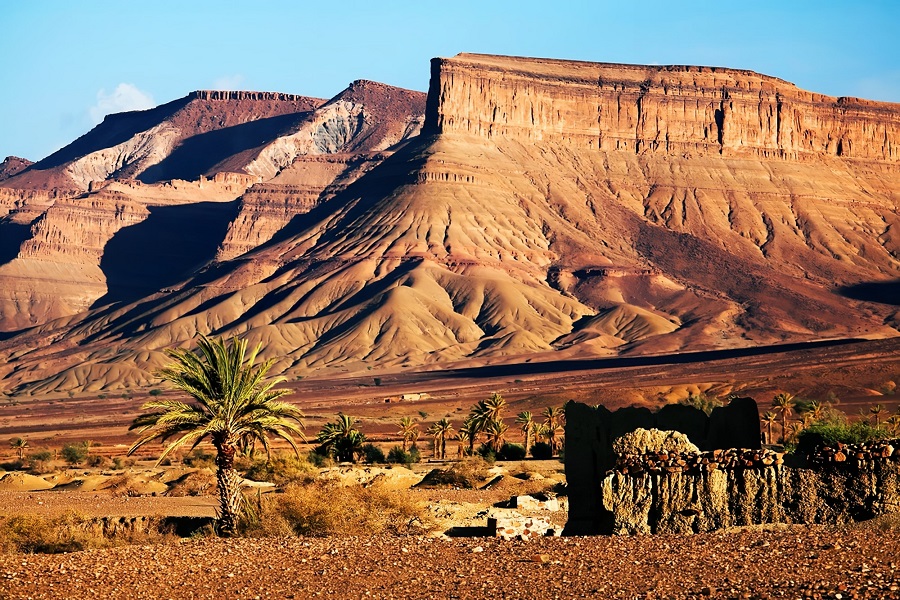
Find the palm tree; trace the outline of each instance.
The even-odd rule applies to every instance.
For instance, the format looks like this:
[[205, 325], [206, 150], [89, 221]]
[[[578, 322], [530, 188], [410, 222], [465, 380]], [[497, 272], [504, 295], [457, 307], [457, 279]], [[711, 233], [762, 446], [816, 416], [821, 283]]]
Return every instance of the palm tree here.
[[142, 405], [142, 410], [150, 411], [135, 418], [128, 430], [139, 429], [140, 438], [129, 449], [129, 455], [145, 444], [157, 439], [164, 443], [171, 438], [177, 438], [166, 446], [158, 462], [177, 448], [189, 444], [193, 448], [208, 437], [215, 448], [220, 511], [217, 528], [221, 535], [233, 535], [241, 510], [243, 497], [240, 488], [241, 479], [234, 467], [235, 455], [241, 447], [255, 440], [269, 453], [269, 435], [283, 439], [299, 454], [293, 436], [303, 438], [303, 415], [295, 405], [277, 400], [290, 391], [274, 388], [285, 377], [266, 378], [274, 360], [256, 363], [261, 345], [247, 353], [247, 341], [234, 338], [228, 341], [201, 336], [198, 342], [199, 355], [183, 349], [170, 349], [165, 352], [173, 361], [158, 372], [159, 376], [195, 399], [193, 403], [170, 400], [152, 400]]
[[495, 453], [499, 451], [505, 442], [505, 436], [508, 430], [508, 426], [501, 420], [490, 421], [485, 432], [488, 440], [488, 445]]
[[557, 436], [562, 430], [562, 420], [564, 416], [564, 408], [547, 407], [542, 413], [545, 418], [543, 425], [546, 427], [545, 435], [551, 448], [551, 455], [556, 455], [558, 448]]
[[446, 440], [454, 431], [453, 426], [447, 418], [444, 418], [433, 424], [434, 430], [435, 441], [438, 458], [442, 459], [446, 458]]
[[400, 431], [397, 432], [402, 438], [402, 448], [405, 453], [408, 447], [408, 442], [414, 443], [418, 439], [419, 431], [419, 425], [412, 418], [407, 416], [400, 419], [399, 423], [400, 427]]
[[883, 410], [884, 410], [884, 406], [880, 404], [876, 404], [870, 407], [869, 411], [874, 417], [875, 425], [874, 425], [877, 429], [880, 424], [880, 416]]
[[886, 424], [892, 434], [896, 435], [900, 434], [900, 415], [892, 415], [886, 420]]
[[825, 408], [819, 400], [813, 400], [809, 405], [808, 410], [808, 414], [810, 415], [812, 422], [816, 422], [820, 421], [824, 418], [825, 414]]
[[366, 438], [357, 428], [358, 420], [339, 412], [336, 421], [325, 424], [317, 436], [317, 440], [325, 452], [330, 456], [334, 456], [340, 462], [355, 462], [354, 457], [361, 453]]
[[516, 418], [515, 423], [521, 425], [521, 428], [524, 435], [524, 441], [525, 455], [527, 456], [530, 450], [532, 438], [532, 432], [534, 423], [533, 414], [529, 411], [522, 411]]
[[10, 447], [16, 450], [17, 457], [20, 461], [24, 459], [24, 454], [25, 450], [29, 447], [29, 443], [26, 439], [19, 437], [10, 440]]
[[474, 455], [474, 445], [481, 430], [477, 419], [470, 415], [463, 423], [460, 430], [460, 433], [465, 435], [468, 442], [468, 455]]
[[771, 445], [772, 441], [772, 430], [773, 424], [777, 422], [778, 416], [777, 414], [771, 411], [768, 411], [762, 415], [762, 419], [766, 426], [766, 443]]
[[794, 397], [793, 395], [785, 393], [780, 393], [774, 397], [772, 406], [776, 411], [781, 413], [782, 427], [782, 442], [787, 441], [787, 421], [795, 404]]
[[457, 453], [457, 458], [461, 459], [465, 456], [466, 452], [466, 446], [468, 445], [469, 437], [468, 432], [464, 429], [460, 429], [457, 433], [456, 439], [458, 440]]
[[486, 418], [490, 421], [500, 421], [502, 418], [502, 412], [507, 404], [500, 394], [495, 391], [483, 404], [486, 410]]

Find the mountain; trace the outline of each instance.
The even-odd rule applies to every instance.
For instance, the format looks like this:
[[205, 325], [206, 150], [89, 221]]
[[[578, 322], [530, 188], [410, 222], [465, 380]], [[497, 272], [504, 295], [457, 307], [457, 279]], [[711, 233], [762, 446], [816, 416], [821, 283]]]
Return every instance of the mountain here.
[[0, 164], [0, 181], [10, 178], [32, 165], [33, 162], [19, 157], [11, 156], [7, 156]]
[[[416, 120], [386, 141], [401, 141], [386, 152], [369, 148], [343, 163], [342, 153], [357, 147], [342, 134], [360, 122], [346, 105], [333, 101], [318, 108], [316, 116], [240, 164], [267, 180], [244, 193], [215, 258], [155, 293], [121, 299], [11, 335], [0, 346], [0, 382], [9, 393], [43, 393], [146, 385], [168, 346], [188, 346], [197, 332], [246, 336], [278, 360], [276, 370], [291, 375], [471, 365], [728, 348], [828, 338], [896, 336], [900, 321], [895, 299], [877, 303], [865, 290], [894, 286], [900, 275], [900, 105], [812, 94], [773, 77], [728, 68], [624, 65], [463, 54], [434, 60], [422, 134], [412, 138]], [[306, 151], [287, 166], [277, 156]], [[405, 96], [386, 97], [385, 111]]]

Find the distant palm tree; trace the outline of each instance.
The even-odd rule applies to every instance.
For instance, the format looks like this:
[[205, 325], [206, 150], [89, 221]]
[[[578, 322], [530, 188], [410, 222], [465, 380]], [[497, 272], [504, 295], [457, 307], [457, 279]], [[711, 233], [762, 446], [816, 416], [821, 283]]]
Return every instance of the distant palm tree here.
[[418, 439], [419, 431], [419, 425], [409, 416], [403, 417], [399, 420], [400, 429], [398, 433], [402, 438], [402, 448], [405, 453], [408, 447], [408, 442], [414, 443]]
[[468, 432], [464, 429], [460, 429], [457, 433], [456, 438], [458, 442], [457, 449], [457, 456], [460, 460], [465, 456], [466, 452], [466, 448], [468, 444], [469, 438]]
[[10, 447], [16, 450], [17, 457], [20, 461], [24, 459], [24, 454], [25, 450], [29, 447], [29, 443], [26, 439], [19, 437], [10, 440]]
[[772, 435], [772, 429], [773, 425], [777, 422], [778, 416], [777, 414], [771, 411], [768, 411], [762, 415], [762, 420], [766, 425], [766, 444], [773, 444]]
[[516, 418], [516, 424], [520, 424], [524, 437], [524, 443], [526, 457], [530, 451], [531, 446], [534, 421], [532, 413], [529, 411], [522, 411]]
[[508, 430], [508, 426], [501, 420], [491, 421], [485, 432], [488, 440], [488, 446], [496, 453], [501, 449], [506, 440], [505, 436]]
[[870, 407], [869, 411], [874, 417], [874, 426], [877, 428], [880, 424], [880, 416], [883, 410], [884, 410], [884, 406], [880, 404], [876, 404]]
[[886, 424], [892, 434], [896, 435], [900, 434], [900, 415], [892, 415], [886, 420]]
[[438, 458], [442, 459], [446, 458], [446, 440], [453, 433], [454, 429], [451, 423], [446, 417], [434, 423], [435, 437], [435, 441]]
[[463, 423], [460, 429], [460, 433], [465, 435], [468, 443], [468, 455], [474, 455], [474, 446], [481, 431], [478, 421], [470, 415]]
[[546, 429], [544, 435], [548, 441], [551, 449], [551, 455], [556, 455], [558, 452], [558, 442], [557, 438], [563, 428], [564, 408], [547, 407], [542, 413], [544, 420], [543, 424]]
[[486, 409], [486, 416], [489, 421], [498, 421], [502, 420], [502, 410], [506, 407], [507, 403], [498, 392], [494, 392], [488, 399], [483, 402]]
[[158, 461], [186, 443], [194, 447], [209, 437], [216, 451], [217, 483], [220, 507], [217, 529], [223, 535], [233, 535], [242, 507], [241, 479], [234, 467], [235, 456], [239, 449], [252, 441], [258, 441], [269, 454], [269, 435], [285, 439], [298, 454], [293, 436], [303, 437], [303, 414], [293, 405], [277, 399], [290, 392], [285, 389], [273, 389], [284, 377], [266, 378], [274, 360], [256, 364], [261, 345], [247, 354], [247, 341], [234, 338], [228, 341], [201, 337], [198, 342], [200, 355], [181, 349], [166, 350], [166, 354], [174, 360], [157, 374], [196, 400], [190, 404], [168, 399], [151, 400], [143, 405], [142, 409], [149, 412], [135, 418], [129, 429], [139, 429], [140, 438], [129, 449], [129, 455], [156, 438], [165, 443], [169, 438], [177, 438], [164, 449]]
[[819, 400], [813, 400], [809, 405], [808, 410], [808, 414], [810, 415], [813, 422], [819, 422], [824, 418], [825, 414], [825, 408]]
[[782, 428], [782, 442], [787, 442], [787, 421], [795, 404], [794, 396], [786, 393], [780, 393], [774, 397], [772, 407], [781, 414]]
[[803, 423], [795, 423], [790, 424], [789, 428], [790, 434], [786, 440], [795, 441], [799, 435], [804, 429]]
[[362, 452], [362, 447], [366, 439], [364, 435], [357, 428], [358, 420], [339, 412], [336, 421], [325, 424], [317, 436], [317, 440], [323, 449], [330, 455], [336, 457], [339, 462], [355, 462], [355, 457]]

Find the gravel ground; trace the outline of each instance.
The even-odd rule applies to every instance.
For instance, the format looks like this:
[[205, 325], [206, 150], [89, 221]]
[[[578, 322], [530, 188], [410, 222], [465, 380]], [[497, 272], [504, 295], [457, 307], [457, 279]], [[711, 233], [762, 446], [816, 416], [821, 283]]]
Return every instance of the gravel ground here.
[[202, 539], [157, 546], [136, 546], [59, 555], [0, 555], [0, 598], [299, 598], [316, 597], [357, 598], [743, 598], [900, 598], [900, 532], [858, 528], [837, 530], [815, 527], [764, 531], [756, 530], [688, 536], [546, 538], [529, 542], [505, 542], [487, 538], [447, 539], [416, 537], [233, 539]]

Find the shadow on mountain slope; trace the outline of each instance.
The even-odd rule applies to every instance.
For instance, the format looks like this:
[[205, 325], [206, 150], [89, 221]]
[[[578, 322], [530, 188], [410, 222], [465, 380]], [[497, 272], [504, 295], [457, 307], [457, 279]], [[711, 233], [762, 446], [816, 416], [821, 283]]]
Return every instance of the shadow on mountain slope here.
[[877, 282], [869, 282], [838, 288], [837, 292], [843, 296], [857, 300], [900, 306], [900, 279]]
[[209, 202], [167, 207], [150, 207], [150, 216], [140, 223], [120, 230], [106, 245], [100, 267], [107, 279], [107, 294], [95, 302], [93, 307], [100, 307], [110, 303], [135, 301], [164, 287], [181, 281], [214, 258], [229, 223], [237, 214], [238, 200], [226, 203]]
[[159, 163], [148, 168], [136, 178], [145, 183], [155, 183], [161, 181], [174, 179], [193, 180], [230, 156], [258, 147], [282, 135], [308, 116], [310, 112], [299, 112], [261, 119], [196, 135], [185, 140], [168, 156]]

